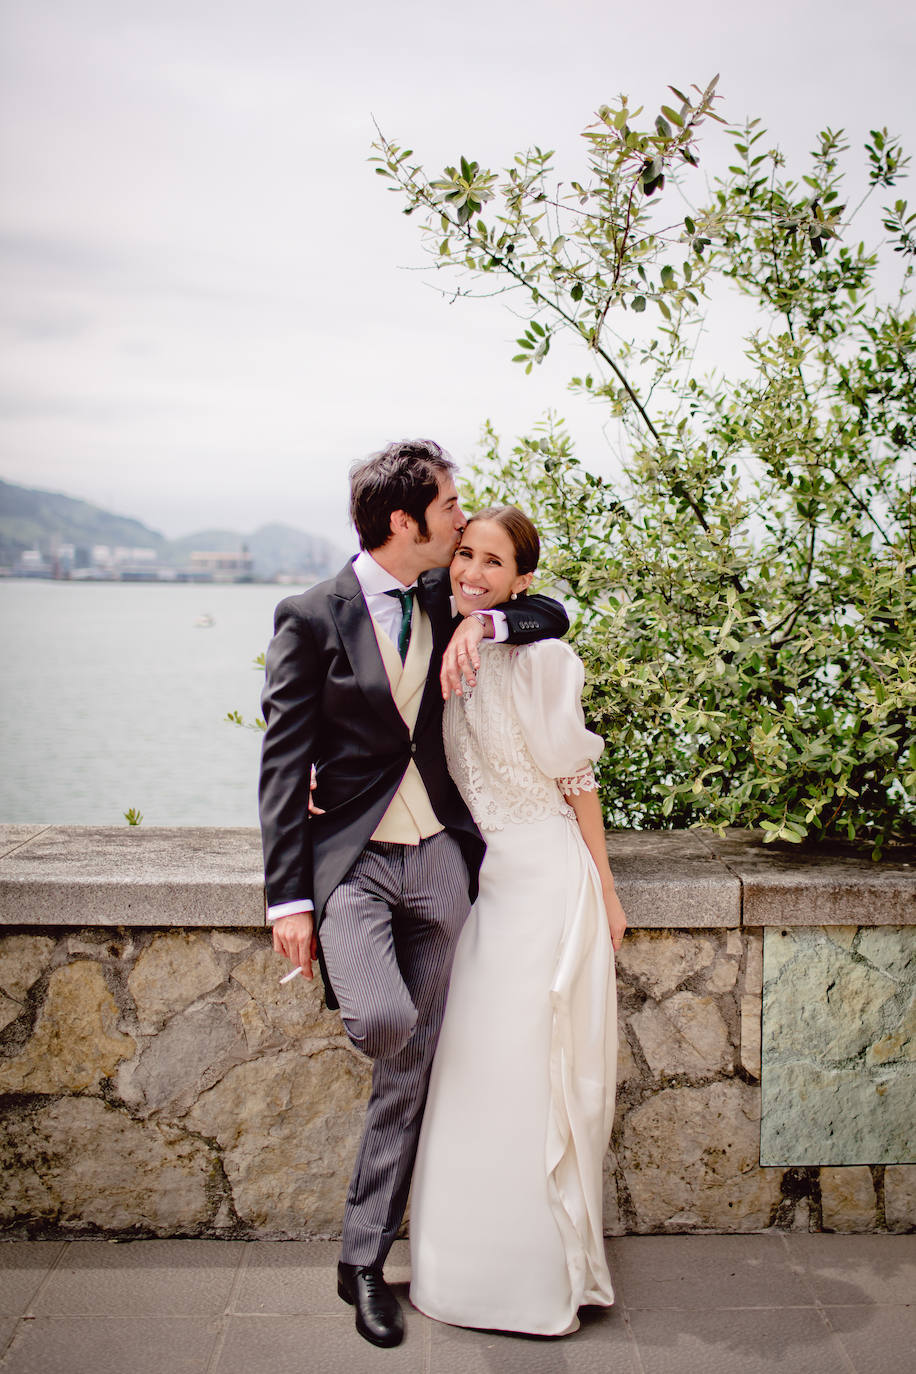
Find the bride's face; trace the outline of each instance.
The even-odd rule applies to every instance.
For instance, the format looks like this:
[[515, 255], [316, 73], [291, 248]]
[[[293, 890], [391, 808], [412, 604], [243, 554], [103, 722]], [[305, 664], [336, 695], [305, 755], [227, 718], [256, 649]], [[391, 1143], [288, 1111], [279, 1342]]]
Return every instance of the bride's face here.
[[475, 520], [465, 528], [450, 567], [451, 585], [458, 612], [464, 617], [476, 610], [488, 609], [508, 600], [512, 593], [526, 589], [532, 579], [532, 574], [518, 575], [515, 550], [510, 536], [501, 524], [492, 520]]

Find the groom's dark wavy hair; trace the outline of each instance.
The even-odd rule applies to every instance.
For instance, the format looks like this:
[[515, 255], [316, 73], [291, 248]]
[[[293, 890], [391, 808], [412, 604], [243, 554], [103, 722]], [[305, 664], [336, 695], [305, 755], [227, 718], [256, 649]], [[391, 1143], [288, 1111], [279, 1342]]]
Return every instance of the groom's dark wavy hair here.
[[422, 538], [428, 535], [425, 513], [430, 504], [437, 498], [441, 480], [455, 471], [456, 465], [444, 449], [431, 439], [396, 441], [353, 466], [350, 473], [350, 517], [358, 535], [361, 549], [370, 551], [381, 548], [391, 537], [391, 514], [401, 509], [415, 520]]

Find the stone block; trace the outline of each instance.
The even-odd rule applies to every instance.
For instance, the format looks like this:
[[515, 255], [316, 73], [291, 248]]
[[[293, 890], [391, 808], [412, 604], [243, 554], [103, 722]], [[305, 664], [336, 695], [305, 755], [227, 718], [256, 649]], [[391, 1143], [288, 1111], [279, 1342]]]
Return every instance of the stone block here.
[[744, 975], [742, 981], [742, 991], [748, 994], [758, 995], [762, 992], [763, 982], [763, 930], [747, 930], [745, 934], [745, 946], [746, 950]]
[[285, 984], [279, 980], [289, 971], [289, 962], [273, 951], [269, 942], [264, 944], [232, 968], [231, 981], [248, 995], [239, 1011], [250, 1048], [260, 1051], [272, 1048], [285, 1048], [292, 1041], [344, 1034], [339, 1013], [328, 1011], [324, 1003], [320, 979], [308, 980], [298, 977]]
[[878, 1066], [894, 1063], [913, 1063], [916, 1059], [916, 990], [907, 1003], [900, 1022], [887, 1034], [870, 1045], [866, 1054], [866, 1064]]
[[210, 940], [213, 947], [218, 950], [233, 953], [239, 953], [251, 947], [259, 937], [257, 935], [246, 933], [238, 933], [230, 931], [214, 930], [210, 933]]
[[17, 1056], [0, 1062], [0, 1091], [42, 1093], [95, 1091], [136, 1048], [133, 1038], [118, 1031], [118, 1007], [106, 983], [101, 967], [96, 963], [84, 960], [55, 970], [50, 977], [46, 999], [40, 1011], [32, 1038]]
[[0, 992], [0, 1031], [4, 1030], [23, 1013], [23, 1007], [22, 1003], [13, 1001]]
[[625, 1225], [619, 1209], [617, 1182], [617, 1160], [614, 1152], [609, 1150], [604, 1163], [603, 1188], [603, 1233], [607, 1236], [619, 1236], [625, 1234]]
[[223, 971], [204, 937], [193, 933], [170, 932], [155, 936], [151, 944], [140, 953], [128, 979], [128, 988], [134, 1000], [141, 1028], [148, 1031], [158, 1029], [167, 1019], [225, 981]]
[[916, 1165], [893, 1164], [886, 1167], [884, 1175], [885, 1209], [886, 1223], [889, 1230], [895, 1232], [909, 1232], [916, 1231]]
[[911, 984], [916, 978], [916, 930], [912, 926], [895, 928], [864, 928], [860, 930], [855, 947], [857, 954], [891, 977]]
[[123, 827], [48, 826], [0, 856], [0, 924], [60, 925], [62, 921], [73, 926], [108, 926], [211, 927], [218, 923], [230, 927], [264, 927], [263, 866], [258, 832], [255, 828]]
[[674, 994], [661, 1003], [647, 1002], [642, 1010], [629, 1018], [629, 1023], [636, 1036], [652, 1072], [657, 1077], [669, 1077], [677, 1075], [710, 1076], [733, 1066], [733, 1054], [726, 1025], [713, 998], [684, 992]]
[[756, 1231], [769, 1225], [780, 1199], [781, 1171], [758, 1167], [759, 1092], [753, 1087], [735, 1080], [702, 1086], [669, 1089], [654, 1095], [631, 1112], [624, 1123], [619, 1158], [637, 1217], [637, 1232], [689, 1230]]
[[877, 1224], [876, 1210], [877, 1202], [871, 1170], [865, 1166], [855, 1167], [822, 1167], [819, 1174], [822, 1204], [822, 1229], [835, 1232], [856, 1233], [874, 1231]]
[[911, 1076], [860, 1068], [833, 1069], [805, 1063], [768, 1064], [764, 1058], [762, 1077], [763, 1118], [761, 1136], [761, 1161], [769, 1165], [811, 1165], [916, 1162], [916, 1141], [913, 1130], [913, 1093]]
[[872, 862], [868, 845], [824, 844], [808, 847], [785, 843], [764, 844], [760, 832], [730, 830], [725, 837], [709, 837], [706, 842], [710, 850], [741, 881], [743, 922], [746, 926], [804, 926], [849, 925], [861, 923], [863, 911], [869, 913], [869, 922], [878, 925], [913, 925], [916, 921], [916, 891], [912, 847], [886, 850], [881, 863]]
[[608, 831], [607, 846], [610, 863], [631, 929], [734, 928], [740, 925], [741, 888], [739, 879], [714, 855], [697, 831], [652, 831]]
[[748, 1075], [759, 1081], [761, 1074], [761, 1026], [762, 1000], [759, 995], [742, 995], [740, 1006], [740, 1060], [742, 1067]]
[[[825, 1061], [841, 1061], [855, 1058], [873, 1041], [894, 1009], [890, 1004], [899, 991], [891, 978], [822, 939], [809, 945], [805, 932], [787, 938], [803, 947], [801, 959], [781, 970], [778, 987], [770, 977], [768, 967], [765, 997], [764, 1054], [797, 1055]], [[789, 942], [777, 936], [782, 944]]]
[[49, 965], [55, 946], [55, 941], [47, 937], [23, 934], [6, 936], [0, 940], [0, 990], [14, 1001], [22, 1002], [30, 989]]
[[159, 1234], [185, 1234], [206, 1223], [210, 1210], [207, 1189], [215, 1159], [204, 1143], [166, 1127], [138, 1122], [96, 1098], [69, 1098], [51, 1103], [32, 1115], [5, 1122], [0, 1130], [0, 1164], [8, 1181], [0, 1198], [0, 1216], [6, 1225], [43, 1220], [66, 1229], [100, 1228], [118, 1232], [137, 1228]]
[[716, 945], [712, 939], [695, 934], [682, 934], [678, 932], [646, 931], [629, 932], [617, 954], [617, 967], [627, 980], [643, 988], [656, 998], [671, 992], [692, 975], [712, 964], [717, 952]]
[[844, 1166], [912, 1162], [916, 1148], [912, 1123], [912, 1066], [916, 1044], [916, 979], [908, 956], [912, 930], [882, 927], [850, 933], [811, 928], [768, 930], [765, 937], [762, 1067], [763, 1118], [760, 1155], [767, 1164]]
[[201, 1093], [212, 1087], [229, 1069], [247, 1060], [251, 1056], [237, 1019], [220, 1003], [196, 1005], [171, 1018], [160, 1032], [149, 1040], [135, 1061], [123, 1066], [118, 1076], [118, 1090], [123, 1100], [142, 1115], [157, 1112], [179, 1118]]
[[739, 963], [739, 957], [720, 954], [706, 974], [703, 981], [703, 988], [711, 994], [720, 995], [734, 988], [738, 979]]
[[197, 1101], [185, 1120], [188, 1127], [219, 1142], [237, 1213], [243, 1222], [268, 1234], [293, 1237], [338, 1234], [349, 1177], [361, 1129], [370, 1082], [370, 1063], [346, 1046], [316, 1043], [236, 1067]]
[[636, 1062], [626, 1033], [626, 1029], [623, 1019], [619, 1017], [618, 1024], [617, 1067], [616, 1080], [618, 1085], [639, 1077], [640, 1069]]

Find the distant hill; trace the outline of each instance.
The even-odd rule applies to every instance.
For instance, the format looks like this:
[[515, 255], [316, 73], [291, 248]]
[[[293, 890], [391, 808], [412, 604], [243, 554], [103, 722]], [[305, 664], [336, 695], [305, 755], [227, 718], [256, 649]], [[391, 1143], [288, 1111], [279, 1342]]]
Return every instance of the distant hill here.
[[191, 551], [238, 551], [244, 545], [252, 555], [256, 577], [269, 578], [280, 574], [301, 575], [310, 579], [327, 576], [336, 571], [346, 555], [326, 539], [280, 523], [265, 525], [250, 533], [227, 530], [203, 530], [173, 541], [137, 520], [117, 515], [80, 500], [43, 490], [26, 488], [0, 480], [0, 566], [14, 566], [24, 551], [36, 548], [49, 557], [55, 545], [69, 543], [88, 554], [94, 544], [154, 549], [161, 564], [177, 567], [189, 563]]
[[285, 573], [299, 573], [314, 578], [325, 577], [338, 570], [347, 556], [328, 540], [284, 524], [263, 525], [248, 535], [226, 530], [200, 531], [169, 543], [166, 560], [177, 566], [188, 562], [192, 551], [237, 551], [244, 545], [252, 556], [256, 576], [268, 578]]
[[9, 566], [15, 563], [24, 550], [37, 548], [47, 555], [54, 539], [81, 547], [103, 544], [118, 546], [154, 548], [160, 556], [167, 543], [163, 535], [150, 529], [137, 520], [112, 514], [88, 503], [59, 494], [19, 486], [0, 480], [0, 564]]

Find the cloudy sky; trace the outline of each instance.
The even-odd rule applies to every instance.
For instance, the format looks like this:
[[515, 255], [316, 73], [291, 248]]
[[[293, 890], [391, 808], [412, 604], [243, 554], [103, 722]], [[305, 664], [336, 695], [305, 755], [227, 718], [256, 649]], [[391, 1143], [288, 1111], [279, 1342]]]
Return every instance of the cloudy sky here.
[[[566, 393], [563, 359], [526, 377], [509, 363], [516, 329], [503, 302], [445, 302], [425, 273], [418, 235], [367, 163], [376, 121], [435, 170], [464, 154], [499, 167], [530, 142], [553, 148], [567, 177], [581, 168], [578, 134], [598, 105], [623, 91], [655, 112], [671, 82], [683, 88], [720, 72], [721, 112], [734, 121], [759, 113], [796, 168], [820, 126], [843, 127], [859, 146], [870, 128], [886, 124], [916, 153], [916, 105], [912, 92], [916, 20], [903, 0], [774, 0], [764, 7], [702, 0], [566, 0], [467, 0], [461, 5], [287, 0], [5, 0], [0, 67], [2, 119], [0, 477], [89, 499], [175, 535], [215, 524], [245, 530], [278, 519], [347, 541], [344, 513], [348, 463], [392, 438], [430, 434], [467, 462], [486, 417], [507, 437], [524, 430], [550, 405], [567, 416], [583, 457], [600, 470], [612, 461], [600, 411]], [[705, 169], [723, 162], [721, 136], [712, 133], [703, 152]]]

